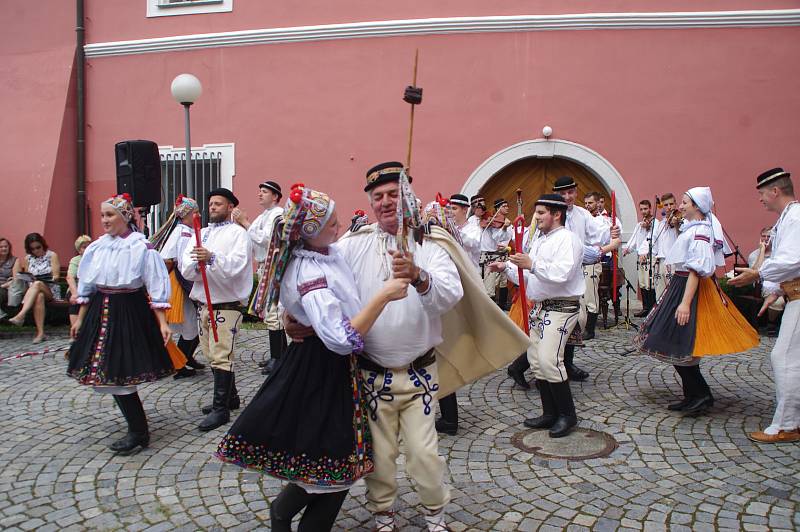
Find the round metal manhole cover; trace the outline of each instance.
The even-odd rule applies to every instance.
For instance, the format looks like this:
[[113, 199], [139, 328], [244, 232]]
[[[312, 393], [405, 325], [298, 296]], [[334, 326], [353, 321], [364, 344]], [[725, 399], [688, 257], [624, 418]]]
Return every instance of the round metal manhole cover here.
[[532, 429], [515, 434], [512, 438], [513, 445], [522, 450], [540, 457], [551, 459], [583, 460], [608, 456], [618, 447], [617, 441], [610, 435], [603, 432], [581, 428], [577, 428], [564, 438], [549, 438], [548, 430]]

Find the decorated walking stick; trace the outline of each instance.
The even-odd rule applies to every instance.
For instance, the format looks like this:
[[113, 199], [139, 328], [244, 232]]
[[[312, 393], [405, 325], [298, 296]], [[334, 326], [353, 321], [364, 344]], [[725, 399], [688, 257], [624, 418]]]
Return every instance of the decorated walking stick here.
[[[216, 324], [211, 298], [207, 277], [206, 268], [206, 264], [202, 261], [198, 261], [205, 293], [207, 306], [209, 315], [209, 319], [215, 343], [218, 342], [218, 336]], [[202, 247], [201, 236], [201, 219], [199, 213], [195, 212], [193, 216], [193, 223], [196, 240], [196, 247]]]
[[[525, 224], [525, 220], [522, 208], [522, 189], [516, 189], [517, 199], [518, 214], [514, 222], [515, 249], [516, 253], [523, 253], [523, 244]], [[523, 270], [518, 268], [518, 285], [520, 302], [525, 322], [525, 329], [526, 335], [530, 333], [528, 302], [525, 285], [524, 274]]]
[[416, 87], [419, 54], [417, 49], [415, 56], [412, 85], [406, 87], [404, 93], [403, 100], [411, 105], [406, 165], [401, 173], [399, 181], [399, 195], [397, 209], [398, 231], [396, 237], [398, 249], [404, 253], [410, 251], [408, 246], [407, 235], [409, 231], [413, 232], [414, 240], [420, 245], [424, 234], [420, 210], [416, 196], [411, 188], [409, 175], [411, 164], [414, 118], [415, 106], [422, 103], [422, 88]]
[[[612, 301], [616, 304], [618, 297], [617, 288], [618, 266], [618, 253], [615, 248], [612, 252]], [[615, 192], [611, 191], [611, 222], [613, 228], [616, 224], [616, 201]]]

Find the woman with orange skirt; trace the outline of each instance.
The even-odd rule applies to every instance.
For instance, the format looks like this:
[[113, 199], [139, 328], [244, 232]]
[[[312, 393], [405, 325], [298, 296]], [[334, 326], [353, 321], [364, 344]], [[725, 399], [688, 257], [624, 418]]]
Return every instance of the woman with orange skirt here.
[[714, 278], [716, 268], [724, 265], [722, 228], [712, 213], [713, 199], [709, 187], [695, 187], [685, 193], [680, 208], [685, 220], [678, 238], [666, 257], [666, 265], [672, 265], [676, 273], [665, 291], [643, 323], [635, 343], [641, 351], [673, 365], [681, 379], [684, 396], [683, 400], [669, 405], [667, 409], [688, 414], [700, 414], [712, 406], [714, 401], [710, 388], [700, 371], [701, 357], [743, 352], [758, 345], [758, 334], [719, 288]]

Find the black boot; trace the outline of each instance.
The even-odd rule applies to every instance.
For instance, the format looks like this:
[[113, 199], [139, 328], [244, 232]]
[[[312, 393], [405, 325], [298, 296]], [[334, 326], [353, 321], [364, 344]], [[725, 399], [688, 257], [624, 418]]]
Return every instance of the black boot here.
[[[228, 410], [235, 410], [240, 408], [240, 399], [236, 385], [235, 378], [235, 374], [231, 372], [231, 391], [230, 398], [228, 404]], [[203, 406], [201, 410], [203, 414], [208, 414], [213, 410], [213, 405], [207, 405]]]
[[535, 418], [526, 419], [523, 423], [526, 427], [537, 429], [542, 428], [551, 428], [555, 423], [557, 419], [557, 412], [554, 400], [550, 387], [550, 382], [537, 379], [536, 382], [539, 393], [542, 406], [542, 415]]
[[294, 516], [310, 503], [314, 496], [306, 492], [299, 486], [295, 484], [287, 484], [270, 505], [270, 514], [271, 530], [275, 532], [291, 532], [291, 523]]
[[233, 372], [218, 369], [214, 369], [214, 388], [212, 409], [198, 427], [202, 431], [209, 431], [228, 423], [230, 420], [229, 402], [232, 392]]
[[502, 287], [504, 288], [499, 288], [498, 295], [498, 305], [502, 310], [507, 311], [509, 310], [508, 299], [508, 293], [509, 291], [507, 287]]
[[590, 340], [595, 338], [595, 329], [598, 317], [597, 313], [588, 312], [586, 326], [583, 331], [582, 340]]
[[691, 377], [687, 377], [686, 372], [687, 366], [680, 366], [676, 365], [674, 367], [681, 380], [684, 397], [681, 401], [669, 404], [667, 408], [671, 411], [683, 411], [686, 407], [686, 406], [692, 402], [692, 390]]
[[645, 317], [649, 312], [651, 308], [650, 297], [650, 290], [642, 288], [641, 290], [642, 296], [642, 310], [633, 314], [635, 318], [636, 317]]
[[205, 369], [206, 365], [201, 363], [194, 358], [194, 354], [199, 344], [199, 336], [191, 340], [187, 340], [182, 337], [179, 338], [177, 345], [187, 358], [187, 366], [196, 370], [200, 370]]
[[450, 435], [456, 435], [458, 428], [458, 407], [455, 393], [454, 393], [440, 399], [439, 402], [441, 417], [435, 421], [436, 431]]
[[149, 444], [149, 434], [147, 420], [142, 404], [137, 392], [132, 393], [134, 394], [114, 395], [115, 401], [122, 412], [128, 424], [128, 432], [126, 436], [110, 445], [109, 448], [113, 451], [121, 455], [129, 455], [134, 453], [137, 447], [146, 448]]
[[183, 378], [191, 377], [196, 376], [196, 370], [190, 367], [187, 362], [187, 365], [177, 370], [173, 377], [176, 380]]
[[687, 376], [689, 376], [692, 382], [692, 387], [694, 392], [692, 401], [684, 408], [683, 413], [691, 415], [698, 415], [704, 412], [714, 404], [714, 399], [711, 393], [710, 389], [701, 372], [699, 364], [687, 367]]
[[263, 364], [262, 375], [269, 375], [274, 369], [277, 361], [281, 359], [283, 353], [287, 348], [288, 344], [284, 330], [276, 330], [278, 331], [269, 330], [270, 358]]
[[527, 352], [524, 352], [513, 362], [508, 366], [507, 371], [508, 374], [518, 386], [524, 389], [530, 389], [530, 385], [525, 378], [524, 374], [526, 370], [530, 368], [530, 364], [527, 357]]
[[574, 428], [577, 424], [577, 418], [574, 404], [568, 380], [560, 383], [548, 383], [555, 402], [555, 405], [558, 412], [558, 417], [555, 423], [549, 431], [550, 438], [559, 438], [568, 435]]
[[589, 373], [574, 365], [574, 357], [575, 345], [568, 345], [565, 347], [564, 358], [564, 364], [569, 380], [578, 381], [584, 381], [589, 377]]

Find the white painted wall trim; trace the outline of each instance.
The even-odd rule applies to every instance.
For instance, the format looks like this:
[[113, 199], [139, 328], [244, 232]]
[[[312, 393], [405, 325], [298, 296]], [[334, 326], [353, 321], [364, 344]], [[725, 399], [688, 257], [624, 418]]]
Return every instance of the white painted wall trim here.
[[338, 24], [261, 29], [203, 34], [184, 35], [146, 39], [86, 44], [85, 53], [88, 58], [222, 47], [342, 39], [460, 33], [469, 33], [612, 29], [666, 29], [800, 26], [800, 9], [774, 10], [629, 13], [594, 13], [578, 14], [459, 17], [359, 22]]
[[[219, 154], [221, 159], [220, 176], [220, 185], [233, 191], [233, 183], [235, 175], [235, 143], [215, 143], [213, 144], [205, 144], [201, 147], [191, 147], [192, 158], [198, 158], [202, 159], [204, 154], [207, 155], [212, 153]], [[159, 155], [185, 161], [185, 147], [175, 147], [171, 145], [158, 145]]]

